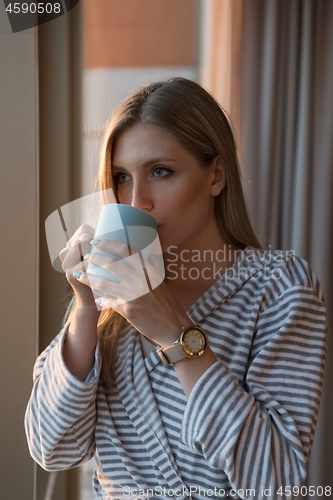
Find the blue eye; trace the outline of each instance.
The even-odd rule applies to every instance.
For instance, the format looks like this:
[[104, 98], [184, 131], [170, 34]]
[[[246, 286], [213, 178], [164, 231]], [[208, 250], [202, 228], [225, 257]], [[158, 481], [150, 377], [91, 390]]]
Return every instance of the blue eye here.
[[[161, 178], [165, 178], [171, 175], [174, 171], [168, 168], [164, 167], [154, 167], [153, 170], [153, 177]], [[130, 177], [129, 175], [123, 172], [117, 172], [113, 177], [115, 181], [116, 184], [122, 184], [128, 181]]]
[[120, 172], [118, 173], [117, 174], [113, 176], [116, 183], [119, 184], [123, 183], [127, 180], [125, 179], [123, 179], [127, 177], [127, 174]]
[[[154, 170], [155, 175], [156, 173], [156, 177], [166, 177], [173, 173], [173, 171], [172, 170], [165, 167], [155, 167]], [[163, 176], [163, 171], [166, 174], [164, 175]]]

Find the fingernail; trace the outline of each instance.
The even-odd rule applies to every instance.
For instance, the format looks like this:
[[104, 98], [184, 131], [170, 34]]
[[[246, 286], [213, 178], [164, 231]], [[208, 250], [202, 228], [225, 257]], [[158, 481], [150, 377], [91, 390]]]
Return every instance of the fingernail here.
[[73, 275], [76, 279], [80, 278], [80, 277], [82, 273], [77, 271], [73, 273]]
[[88, 253], [84, 256], [84, 260], [87, 260], [91, 254], [92, 253]]
[[100, 241], [100, 239], [94, 239], [90, 241], [90, 245], [97, 245]]
[[95, 303], [97, 304], [101, 304], [102, 300], [99, 298], [97, 299], [95, 299]]

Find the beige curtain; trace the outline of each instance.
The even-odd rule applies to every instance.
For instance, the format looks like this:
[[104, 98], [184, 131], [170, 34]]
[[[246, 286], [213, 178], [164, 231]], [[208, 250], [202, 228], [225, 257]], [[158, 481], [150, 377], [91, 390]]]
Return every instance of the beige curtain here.
[[[243, 170], [243, 178], [249, 209], [257, 235], [265, 247], [292, 249], [310, 263], [320, 280], [328, 308], [329, 324], [332, 324], [333, 276], [332, 256], [333, 252], [333, 115], [333, 1], [326, 0], [210, 0], [206, 19], [211, 28], [204, 31], [211, 41], [205, 43], [206, 55], [203, 67], [202, 81], [213, 93], [234, 119]], [[333, 433], [331, 425], [333, 410], [330, 392], [333, 385], [332, 344], [329, 336], [329, 348], [323, 396], [307, 481], [308, 485], [333, 486]]]
[[243, 0], [208, 0], [203, 3], [205, 24], [204, 28], [203, 55], [201, 69], [201, 80], [204, 85], [216, 98], [221, 103], [231, 119], [236, 133], [237, 139], [240, 135], [240, 106], [241, 82], [239, 76], [241, 69], [241, 37], [240, 37], [242, 17], [242, 6]]

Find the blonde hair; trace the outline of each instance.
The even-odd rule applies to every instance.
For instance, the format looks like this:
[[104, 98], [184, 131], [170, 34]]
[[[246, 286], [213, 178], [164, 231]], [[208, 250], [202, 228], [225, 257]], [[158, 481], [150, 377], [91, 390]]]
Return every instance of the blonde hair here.
[[[215, 215], [225, 241], [242, 250], [247, 245], [257, 248], [261, 248], [252, 228], [247, 211], [241, 181], [241, 177], [234, 136], [228, 118], [216, 100], [197, 83], [183, 78], [173, 78], [166, 81], [157, 82], [143, 87], [129, 96], [113, 114], [107, 126], [101, 151], [99, 173], [99, 191], [114, 188], [111, 170], [112, 164], [112, 148], [117, 137], [130, 127], [139, 122], [151, 124], [161, 129], [172, 136], [199, 160], [203, 168], [210, 166], [217, 154], [221, 156], [226, 170], [227, 182], [220, 195], [215, 198]], [[103, 362], [101, 380], [107, 388], [111, 389], [114, 373], [118, 338], [126, 320], [116, 312], [111, 310], [105, 310], [101, 316], [97, 327]]]

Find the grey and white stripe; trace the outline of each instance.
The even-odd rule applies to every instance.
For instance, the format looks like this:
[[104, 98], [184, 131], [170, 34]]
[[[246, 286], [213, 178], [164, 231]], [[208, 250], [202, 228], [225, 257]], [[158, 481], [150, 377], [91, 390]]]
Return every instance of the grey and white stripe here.
[[[76, 466], [91, 457], [97, 447], [100, 463], [94, 478], [96, 500], [146, 497], [199, 499], [208, 497], [207, 490], [217, 488], [210, 498], [222, 498], [217, 491], [234, 489], [240, 493], [232, 498], [278, 499], [276, 492], [280, 486], [300, 485], [305, 476], [315, 430], [324, 374], [326, 319], [322, 293], [317, 279], [309, 265], [301, 259], [279, 252], [267, 253], [247, 248], [228, 272], [219, 279], [186, 313], [207, 332], [210, 345], [218, 360], [198, 381], [187, 401], [172, 366], [163, 366], [154, 348], [145, 359], [142, 353], [139, 334], [127, 323], [119, 342], [115, 392], [105, 392], [98, 382], [100, 359], [97, 348], [95, 366], [86, 381], [81, 382], [70, 374], [62, 358], [62, 345], [67, 331], [62, 331], [37, 360], [34, 371], [34, 386], [26, 414], [26, 429], [30, 451], [34, 459], [47, 470], [58, 470]], [[263, 495], [262, 488], [271, 487], [272, 496]], [[255, 496], [246, 495], [245, 489], [255, 489]], [[129, 495], [129, 489], [136, 489], [136, 494]]]

